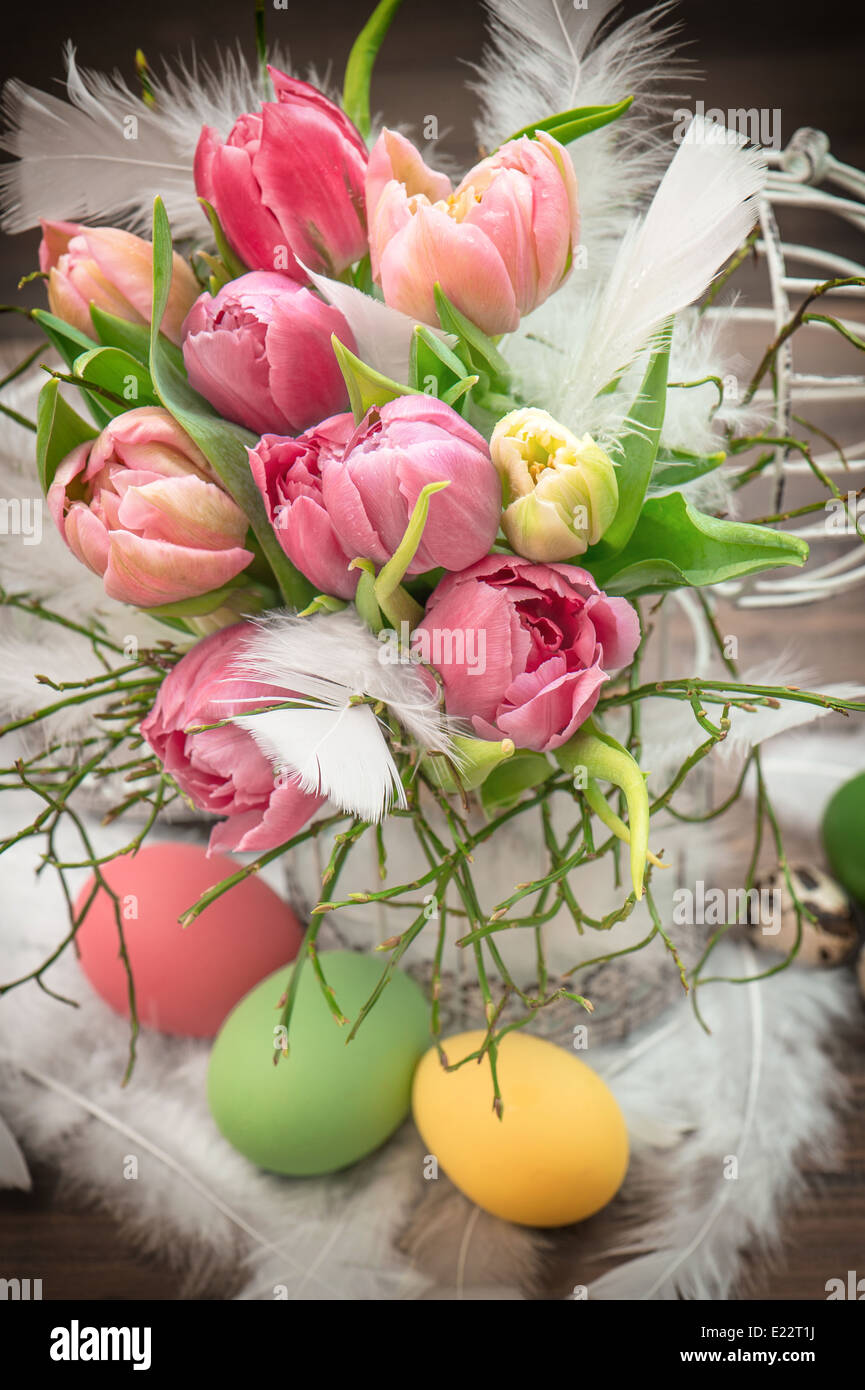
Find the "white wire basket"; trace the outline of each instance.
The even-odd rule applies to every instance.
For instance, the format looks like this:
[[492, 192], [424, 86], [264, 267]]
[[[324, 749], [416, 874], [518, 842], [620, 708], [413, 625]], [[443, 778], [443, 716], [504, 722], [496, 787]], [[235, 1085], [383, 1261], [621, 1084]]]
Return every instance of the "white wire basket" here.
[[[780, 511], [787, 481], [814, 475], [813, 462], [826, 477], [834, 480], [845, 500], [849, 521], [843, 528], [828, 525], [825, 512], [791, 531], [809, 542], [813, 554], [802, 572], [758, 576], [717, 586], [717, 590], [743, 607], [763, 608], [799, 605], [826, 599], [865, 582], [865, 518], [848, 499], [865, 484], [865, 414], [857, 414], [865, 404], [865, 377], [860, 373], [834, 373], [797, 370], [796, 359], [807, 335], [815, 335], [819, 354], [838, 330], [822, 321], [804, 322], [777, 353], [773, 383], [756, 391], [753, 403], [769, 407], [774, 438], [787, 439], [795, 432], [795, 419], [802, 408], [856, 412], [856, 439], [844, 447], [814, 453], [811, 462], [787, 443], [775, 445], [769, 472], [773, 478], [774, 512]], [[865, 277], [865, 264], [820, 246], [785, 241], [778, 226], [788, 210], [820, 214], [822, 241], [831, 243], [840, 219], [865, 240], [865, 174], [833, 157], [824, 132], [804, 127], [796, 132], [785, 149], [764, 151], [771, 170], [760, 208], [759, 235], [753, 248], [768, 276], [769, 305], [736, 305], [733, 318], [740, 326], [765, 326], [776, 337], [818, 285], [835, 278]], [[827, 290], [819, 299], [825, 304], [843, 297], [846, 307], [865, 297], [865, 286], [848, 285]], [[832, 306], [826, 308], [847, 332], [862, 338], [863, 321], [835, 315]], [[709, 316], [729, 312], [711, 306], [706, 312]], [[855, 366], [856, 350], [851, 343], [848, 350]]]

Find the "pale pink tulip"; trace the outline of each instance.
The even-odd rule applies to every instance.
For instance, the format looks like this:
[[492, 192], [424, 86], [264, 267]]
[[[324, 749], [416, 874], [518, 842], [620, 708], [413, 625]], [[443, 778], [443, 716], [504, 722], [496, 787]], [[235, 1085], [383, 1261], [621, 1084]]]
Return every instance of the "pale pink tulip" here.
[[249, 525], [244, 514], [213, 477], [205, 457], [167, 411], [157, 407], [143, 407], [124, 413], [112, 421], [94, 441], [77, 446], [59, 466], [47, 494], [49, 509], [67, 545], [78, 559], [102, 578], [107, 596], [144, 608], [176, 603], [221, 590], [253, 560], [253, 553], [243, 547]]
[[542, 303], [568, 276], [579, 231], [576, 178], [566, 149], [545, 132], [511, 141], [470, 170], [454, 192], [447, 178], [426, 167], [418, 151], [400, 134], [385, 129], [373, 149], [367, 176], [366, 193], [372, 269], [388, 304], [429, 324], [438, 323], [433, 288], [438, 281], [445, 295], [485, 333], [496, 335], [516, 329], [521, 317]]
[[[48, 274], [47, 289], [50, 309], [55, 315], [90, 337], [95, 337], [90, 310], [91, 304], [128, 322], [149, 325], [151, 320], [153, 267], [151, 243], [120, 229], [100, 227], [92, 228], [73, 223], [42, 221], [43, 238], [39, 250], [40, 269]], [[199, 286], [190, 266], [174, 252], [172, 281], [161, 330], [170, 340], [179, 345], [183, 320], [199, 293]]]
[[154, 707], [140, 728], [167, 772], [198, 809], [226, 817], [212, 829], [208, 852], [249, 851], [260, 853], [277, 847], [296, 835], [324, 800], [302, 792], [295, 777], [277, 774], [257, 746], [251, 734], [231, 724], [192, 734], [191, 727], [217, 723], [271, 702], [284, 701], [290, 692], [234, 675], [234, 667], [257, 629], [245, 622], [222, 629], [196, 644], [171, 670], [160, 687]]

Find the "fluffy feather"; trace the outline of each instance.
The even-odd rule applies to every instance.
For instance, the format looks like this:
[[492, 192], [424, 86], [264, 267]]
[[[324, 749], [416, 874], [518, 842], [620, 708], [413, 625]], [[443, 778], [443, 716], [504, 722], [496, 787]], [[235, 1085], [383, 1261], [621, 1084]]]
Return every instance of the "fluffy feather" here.
[[[201, 237], [207, 231], [192, 179], [193, 155], [202, 124], [211, 124], [224, 136], [238, 115], [257, 108], [267, 94], [257, 69], [249, 66], [240, 48], [222, 54], [215, 69], [193, 57], [151, 75], [155, 106], [146, 106], [118, 73], [110, 76], [78, 68], [72, 44], [65, 49], [67, 101], [13, 79], [4, 86], [2, 102], [7, 128], [0, 147], [17, 158], [0, 169], [0, 201], [3, 230], [14, 233], [36, 225], [41, 217], [113, 223], [122, 220], [134, 231], [150, 230], [154, 197], [162, 195], [176, 237]], [[273, 53], [273, 62], [285, 66], [279, 54]], [[137, 130], [129, 125], [130, 116], [137, 122]]]
[[[707, 993], [704, 1004], [712, 1031], [708, 1036], [695, 1026], [686, 1002], [681, 1007], [683, 1019], [676, 1046], [650, 1048], [614, 1079], [614, 1088], [627, 1117], [631, 1103], [644, 1103], [646, 1093], [660, 1094], [662, 1070], [675, 1055], [676, 1092], [665, 1091], [668, 1110], [690, 1125], [691, 1135], [675, 1150], [652, 1156], [643, 1154], [626, 1181], [622, 1197], [632, 1216], [607, 1254], [637, 1255], [589, 1285], [589, 1299], [728, 1299], [739, 1275], [741, 1251], [758, 1235], [764, 1250], [778, 1246], [783, 1202], [802, 1188], [802, 1161], [823, 1159], [835, 1140], [833, 1109], [840, 1101], [844, 1086], [826, 1050], [832, 1029], [852, 1006], [852, 986], [846, 977], [791, 970], [781, 979]], [[750, 948], [724, 944], [713, 961], [713, 973], [739, 976], [759, 973]], [[656, 1214], [646, 1219], [646, 1192], [655, 1192]], [[736, 1178], [727, 1175], [731, 1158], [739, 1164]], [[667, 1196], [657, 1203], [659, 1179]], [[824, 1046], [814, 1046], [818, 1034]]]
[[5, 1121], [0, 1115], [0, 1189], [14, 1189], [28, 1191], [32, 1189], [32, 1181], [26, 1161], [18, 1143]]
[[636, 220], [625, 234], [605, 287], [597, 294], [587, 329], [571, 365], [571, 407], [579, 414], [587, 410], [594, 397], [636, 359], [666, 319], [688, 306], [706, 290], [716, 272], [745, 239], [756, 217], [756, 197], [763, 185], [766, 169], [761, 155], [745, 146], [740, 137], [700, 117], [694, 117], [644, 217]]
[[[418, 321], [352, 286], [333, 280], [307, 269], [307, 275], [326, 300], [343, 314], [355, 339], [357, 354], [363, 362], [395, 381], [402, 383], [408, 380], [413, 333]], [[455, 338], [433, 329], [444, 342], [453, 344]]]
[[380, 821], [395, 801], [405, 807], [405, 793], [384, 734], [370, 704], [350, 704], [353, 696], [365, 696], [384, 703], [424, 749], [445, 753], [451, 746], [447, 723], [415, 664], [385, 664], [381, 645], [351, 610], [335, 614], [298, 618], [281, 613], [262, 621], [243, 658], [236, 664], [237, 670], [310, 700], [317, 708], [286, 708], [234, 718], [234, 722], [249, 731], [275, 766], [297, 772], [305, 791], [326, 796], [336, 804], [370, 822]]
[[234, 719], [234, 723], [248, 731], [275, 767], [296, 773], [303, 790], [311, 795], [327, 797], [335, 804], [368, 822], [377, 823], [389, 812], [394, 801], [403, 809], [407, 805], [406, 794], [388, 746], [372, 709], [368, 705], [348, 706], [346, 693], [343, 701], [322, 709], [302, 708], [280, 709]]
[[385, 662], [383, 647], [351, 609], [332, 614], [316, 614], [309, 618], [298, 618], [286, 613], [275, 613], [257, 622], [258, 633], [237, 665], [238, 671], [335, 706], [353, 695], [365, 695], [386, 705], [421, 747], [432, 752], [451, 752], [450, 726], [416, 664]]

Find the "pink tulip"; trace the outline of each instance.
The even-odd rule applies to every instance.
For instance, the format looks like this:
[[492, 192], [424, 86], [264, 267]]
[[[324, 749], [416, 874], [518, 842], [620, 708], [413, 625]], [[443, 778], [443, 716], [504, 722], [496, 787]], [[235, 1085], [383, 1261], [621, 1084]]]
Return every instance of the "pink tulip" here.
[[94, 441], [78, 446], [60, 463], [47, 495], [49, 509], [68, 547], [83, 564], [102, 577], [107, 596], [140, 607], [152, 607], [203, 596], [226, 585], [250, 563], [254, 555], [243, 547], [248, 527], [246, 516], [216, 481], [204, 456], [167, 411], [157, 407], [142, 407], [117, 416]]
[[431, 395], [415, 394], [401, 397], [369, 411], [346, 447], [344, 461], [327, 460], [323, 472], [323, 497], [325, 507], [346, 552], [382, 565], [390, 559], [403, 537], [422, 488], [429, 483], [446, 479], [450, 485], [431, 497], [428, 517], [418, 549], [407, 573], [413, 575], [441, 566], [449, 570], [461, 570], [488, 552], [497, 534], [501, 510], [501, 485], [484, 439], [449, 406]]
[[257, 629], [247, 622], [222, 629], [196, 644], [165, 677], [153, 708], [140, 728], [167, 772], [198, 809], [227, 817], [212, 829], [208, 852], [241, 851], [262, 852], [279, 846], [295, 836], [324, 801], [301, 791], [295, 777], [277, 776], [249, 733], [231, 724], [192, 734], [187, 729], [216, 722], [287, 697], [288, 692], [243, 678], [233, 677], [233, 667]]
[[332, 333], [352, 351], [356, 343], [342, 314], [311, 291], [276, 273], [254, 272], [226, 284], [215, 297], [205, 293], [196, 301], [183, 326], [183, 355], [191, 384], [220, 414], [260, 435], [266, 433], [295, 434], [328, 416], [345, 409], [348, 403], [347, 389], [331, 344]]
[[[90, 310], [91, 304], [126, 321], [149, 325], [152, 315], [152, 244], [125, 231], [113, 228], [91, 228], [73, 223], [42, 221], [43, 238], [39, 250], [40, 269], [48, 274], [48, 296], [51, 312], [92, 338], [94, 333]], [[183, 321], [200, 290], [190, 266], [174, 252], [172, 282], [161, 330], [172, 341], [179, 345]]]
[[346, 599], [354, 597], [360, 574], [347, 568], [353, 556], [345, 550], [324, 505], [322, 487], [322, 470], [329, 461], [341, 461], [348, 441], [355, 431], [353, 415], [346, 413], [335, 416], [296, 438], [267, 434], [249, 454], [251, 473], [260, 491], [280, 545], [293, 564], [323, 593]]
[[521, 317], [542, 303], [568, 277], [579, 232], [576, 179], [567, 150], [545, 132], [511, 141], [470, 170], [454, 192], [447, 177], [430, 170], [410, 142], [396, 132], [384, 130], [371, 153], [366, 186], [372, 269], [388, 304], [429, 324], [438, 324], [433, 288], [438, 281], [445, 295], [486, 334], [495, 335], [515, 330]]
[[[461, 573], [446, 576], [432, 594], [418, 632], [427, 631], [430, 651], [447, 651], [447, 659], [435, 662], [443, 682], [448, 714], [470, 718], [477, 734], [492, 741], [510, 737], [517, 746], [545, 752], [563, 746], [593, 710], [608, 672], [629, 664], [641, 639], [637, 613], [625, 599], [603, 595], [588, 572], [568, 564], [535, 564], [520, 558], [491, 555]], [[436, 633], [462, 633], [461, 643], [436, 641]], [[483, 665], [465, 658], [482, 652], [485, 657]]]
[[366, 254], [367, 241], [363, 215], [363, 193], [368, 153], [362, 137], [345, 114], [316, 88], [270, 68], [277, 101], [264, 103], [260, 113], [242, 114], [223, 143], [213, 128], [203, 128], [195, 155], [194, 175], [197, 192], [215, 208], [226, 236], [237, 255], [249, 268], [284, 272], [299, 280], [307, 279], [302, 266], [334, 277]]

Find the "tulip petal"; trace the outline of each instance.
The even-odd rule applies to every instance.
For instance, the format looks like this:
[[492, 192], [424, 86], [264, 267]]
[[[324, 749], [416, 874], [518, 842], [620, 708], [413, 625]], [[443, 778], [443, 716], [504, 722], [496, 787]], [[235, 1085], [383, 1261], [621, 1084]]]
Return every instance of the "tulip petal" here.
[[118, 521], [121, 527], [140, 533], [150, 539], [167, 541], [177, 545], [208, 550], [224, 550], [243, 545], [248, 529], [248, 522], [244, 513], [222, 489], [193, 475], [179, 478], [161, 479], [125, 489], [118, 511]]
[[232, 816], [212, 828], [207, 855], [228, 850], [260, 853], [276, 848], [295, 836], [325, 802], [325, 798], [311, 796], [303, 792], [296, 778], [292, 778], [285, 784], [276, 786], [264, 811], [256, 810]]
[[492, 335], [513, 331], [520, 321], [513, 288], [504, 263], [496, 247], [483, 232], [469, 224], [456, 222], [444, 212], [433, 207], [421, 207], [383, 249], [380, 260], [380, 279], [386, 303], [433, 325], [439, 324], [434, 295], [434, 285], [438, 282], [447, 298], [485, 333]]
[[[367, 156], [352, 143], [348, 143], [328, 113], [311, 103], [294, 102], [290, 105], [265, 103], [262, 113], [263, 127], [260, 147], [252, 158], [252, 169], [265, 203], [276, 218], [297, 258], [317, 271], [336, 276], [366, 253], [367, 239], [362, 211]], [[298, 159], [298, 149], [304, 149], [304, 158]]]
[[355, 342], [342, 315], [305, 289], [290, 297], [274, 299], [272, 321], [266, 331], [266, 354], [270, 369], [270, 388], [277, 409], [289, 423], [288, 433], [296, 434], [334, 413], [345, 411], [349, 405], [348, 391], [332, 346], [331, 335], [335, 333], [349, 350], [354, 350]]
[[446, 175], [433, 170], [425, 163], [419, 150], [404, 135], [384, 127], [370, 154], [366, 177], [365, 192], [368, 219], [371, 226], [384, 186], [392, 180], [403, 186], [407, 196], [422, 194], [432, 202], [448, 198], [452, 191], [451, 179]]
[[276, 218], [262, 200], [262, 191], [254, 174], [251, 154], [248, 149], [225, 144], [214, 153], [210, 170], [213, 204], [218, 208], [222, 228], [231, 246], [250, 268], [283, 273], [297, 281], [305, 278], [287, 243], [286, 235]]
[[239, 548], [215, 551], [179, 547], [163, 541], [143, 539], [128, 532], [116, 531], [110, 533], [110, 552], [103, 585], [108, 596], [139, 607], [152, 607], [200, 596], [225, 585], [245, 568], [254, 558], [252, 552]]
[[545, 752], [563, 745], [592, 712], [599, 697], [601, 686], [610, 678], [597, 664], [577, 672], [567, 672], [565, 658], [558, 656], [539, 666], [535, 671], [522, 674], [510, 686], [495, 721], [496, 727], [513, 740], [517, 746]]
[[110, 547], [108, 530], [101, 520], [94, 514], [86, 504], [73, 501], [66, 515], [63, 530], [64, 538], [69, 548], [79, 561], [101, 577], [104, 573], [109, 562]]

